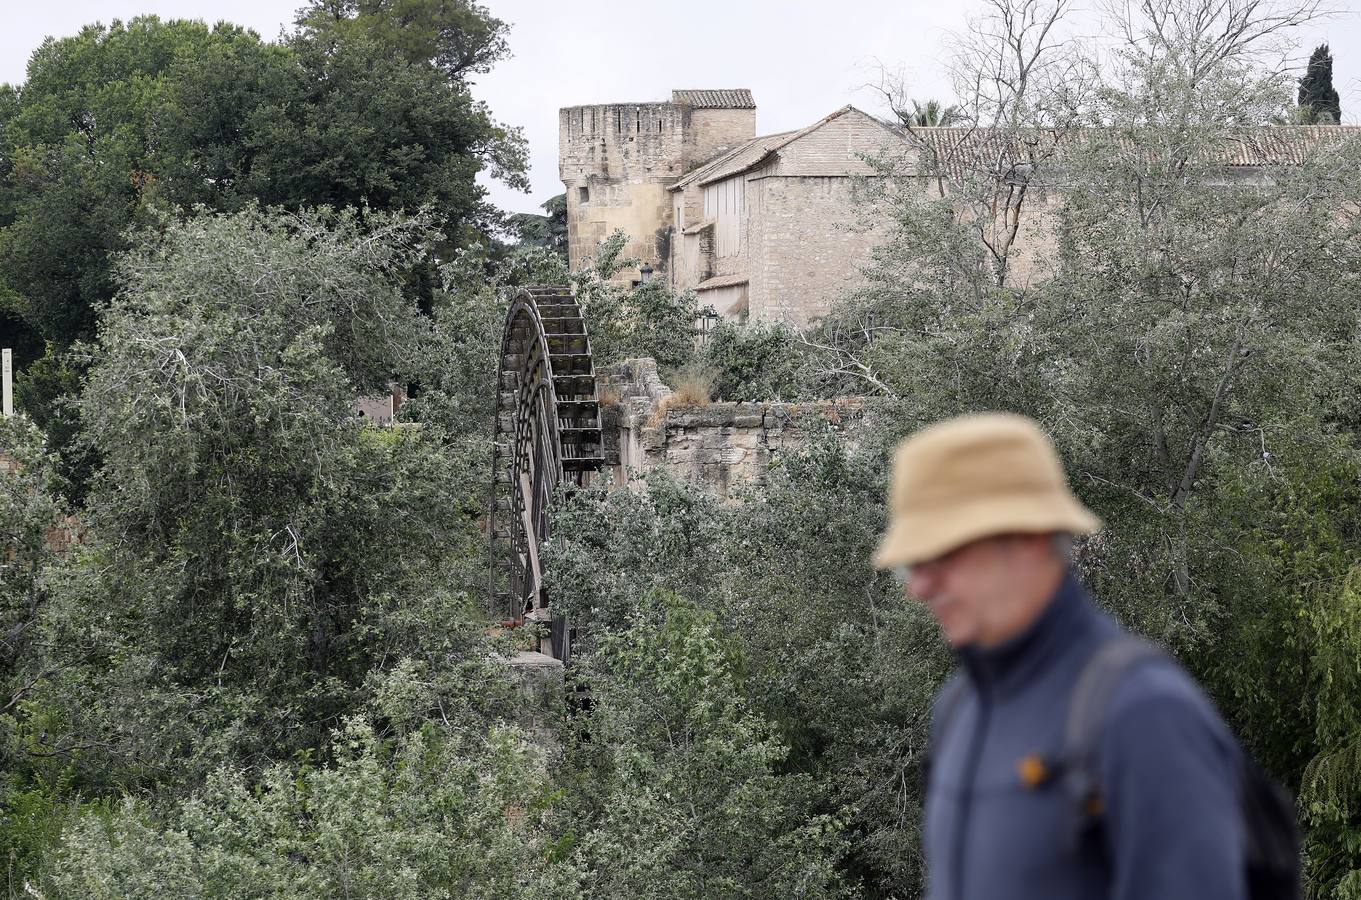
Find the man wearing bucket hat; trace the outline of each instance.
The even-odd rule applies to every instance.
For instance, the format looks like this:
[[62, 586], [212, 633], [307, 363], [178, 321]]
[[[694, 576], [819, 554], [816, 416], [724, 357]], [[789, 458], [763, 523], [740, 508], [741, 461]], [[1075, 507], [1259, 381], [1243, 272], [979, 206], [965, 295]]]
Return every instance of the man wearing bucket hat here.
[[1250, 896], [1245, 872], [1247, 836], [1239, 806], [1240, 749], [1194, 682], [1170, 660], [1131, 638], [1092, 604], [1067, 565], [1071, 536], [1095, 532], [1101, 524], [1071, 493], [1052, 444], [1034, 423], [1019, 416], [978, 414], [924, 428], [900, 447], [893, 463], [890, 523], [873, 563], [900, 572], [908, 594], [927, 606], [962, 663], [935, 703], [928, 771], [924, 838], [929, 900], [1058, 900], [1066, 898], [1140, 900], [1240, 900]]

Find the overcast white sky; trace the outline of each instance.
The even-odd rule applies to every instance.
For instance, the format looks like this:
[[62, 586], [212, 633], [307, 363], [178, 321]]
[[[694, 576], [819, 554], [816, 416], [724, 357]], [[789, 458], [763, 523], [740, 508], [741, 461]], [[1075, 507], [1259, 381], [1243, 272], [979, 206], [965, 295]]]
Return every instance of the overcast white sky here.
[[[758, 132], [775, 132], [803, 126], [850, 102], [876, 114], [884, 111], [864, 84], [874, 79], [878, 61], [906, 72], [915, 98], [949, 97], [941, 72], [947, 35], [962, 28], [969, 4], [955, 0], [688, 0], [654, 3], [625, 0], [483, 0], [493, 14], [511, 24], [510, 43], [514, 56], [480, 79], [475, 91], [503, 122], [522, 127], [532, 150], [532, 192], [529, 196], [491, 183], [492, 199], [508, 211], [539, 211], [536, 206], [563, 189], [557, 175], [557, 109], [578, 104], [667, 99], [672, 88], [751, 88], [758, 104]], [[225, 19], [256, 29], [264, 38], [276, 39], [303, 0], [0, 0], [0, 82], [22, 83], [28, 57], [46, 35], [72, 35], [84, 24], [150, 13], [169, 18]], [[1361, 122], [1361, 0], [1342, 0], [1343, 15], [1302, 30], [1298, 37], [1304, 57], [1318, 43], [1329, 42], [1335, 59], [1334, 82], [1342, 96], [1344, 122]]]

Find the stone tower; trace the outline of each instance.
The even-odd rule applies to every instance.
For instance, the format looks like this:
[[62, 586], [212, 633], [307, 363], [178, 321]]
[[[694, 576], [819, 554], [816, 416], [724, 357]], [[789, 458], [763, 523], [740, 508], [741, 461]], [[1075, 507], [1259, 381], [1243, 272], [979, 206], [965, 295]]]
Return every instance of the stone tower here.
[[[637, 257], [660, 273], [667, 265], [672, 226], [672, 200], [666, 189], [693, 168], [755, 137], [755, 105], [749, 89], [729, 90], [675, 90], [670, 102], [628, 103], [568, 107], [560, 109], [560, 176], [566, 188], [569, 262], [574, 271], [590, 262], [600, 241], [619, 228], [630, 236], [625, 255]], [[619, 273], [622, 280], [637, 280], [637, 269]]]

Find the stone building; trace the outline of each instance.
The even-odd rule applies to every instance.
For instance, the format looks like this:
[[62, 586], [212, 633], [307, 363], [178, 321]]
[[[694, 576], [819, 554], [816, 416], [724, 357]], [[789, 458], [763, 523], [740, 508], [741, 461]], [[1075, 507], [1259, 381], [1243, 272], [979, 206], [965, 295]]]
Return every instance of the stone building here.
[[[588, 264], [599, 242], [619, 228], [630, 236], [626, 254], [637, 257], [676, 289], [696, 289], [701, 305], [711, 305], [724, 317], [803, 324], [824, 313], [866, 260], [879, 235], [860, 225], [852, 200], [853, 177], [871, 173], [863, 158], [903, 144], [903, 134], [849, 105], [800, 130], [762, 136], [755, 135], [755, 106], [749, 90], [677, 90], [670, 102], [570, 107], [560, 110], [560, 173], [567, 190], [569, 261], [574, 270]], [[641, 271], [621, 272], [623, 279], [638, 280]]]
[[883, 235], [865, 225], [853, 197], [855, 177], [873, 174], [866, 158], [905, 147], [903, 133], [848, 105], [803, 129], [753, 139], [693, 171], [670, 187], [673, 236], [667, 277], [675, 288], [697, 290], [701, 305], [710, 305], [724, 317], [801, 325], [827, 312], [829, 306], [854, 280]]
[[[853, 288], [884, 232], [866, 223], [853, 195], [857, 178], [873, 174], [865, 159], [891, 155], [899, 172], [920, 177], [943, 192], [974, 177], [1028, 188], [1027, 213], [1011, 253], [1012, 277], [1023, 281], [1044, 277], [1058, 227], [1055, 208], [1061, 186], [1032, 181], [1034, 162], [1053, 156], [1055, 136], [1043, 131], [1017, 135], [986, 128], [915, 128], [909, 133], [847, 105], [801, 130], [761, 136], [755, 135], [755, 105], [748, 90], [674, 91], [671, 102], [570, 107], [560, 111], [560, 169], [567, 188], [570, 264], [575, 270], [589, 262], [598, 243], [618, 228], [629, 234], [628, 254], [639, 258], [676, 290], [695, 289], [701, 302], [726, 318], [805, 325]], [[1268, 183], [1280, 166], [1299, 165], [1316, 145], [1361, 134], [1357, 126], [1265, 126], [1241, 129], [1217, 152], [1215, 181], [1233, 185]], [[1065, 141], [1112, 140], [1111, 134], [1077, 129]], [[620, 276], [637, 281], [644, 273], [634, 269]]]
[[[755, 134], [755, 107], [750, 90], [675, 90], [670, 102], [628, 103], [569, 107], [560, 110], [560, 176], [566, 188], [569, 260], [574, 271], [590, 262], [598, 244], [618, 228], [630, 236], [625, 255], [637, 257], [656, 271], [668, 267], [672, 234], [668, 188], [691, 170], [750, 140]], [[637, 280], [638, 269], [622, 275]]]

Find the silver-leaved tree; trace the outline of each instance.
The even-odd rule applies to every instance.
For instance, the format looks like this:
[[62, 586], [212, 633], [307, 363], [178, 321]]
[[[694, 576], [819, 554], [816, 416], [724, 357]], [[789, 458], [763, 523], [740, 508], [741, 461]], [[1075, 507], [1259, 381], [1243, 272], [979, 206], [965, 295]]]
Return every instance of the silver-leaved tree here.
[[[998, 3], [991, 8], [991, 54], [970, 52], [960, 62], [980, 86], [976, 107], [995, 113], [950, 145], [921, 132], [911, 168], [887, 158], [866, 190], [889, 236], [870, 267], [868, 288], [839, 307], [808, 340], [823, 352], [815, 371], [825, 383], [886, 395], [896, 413], [895, 434], [947, 414], [1007, 408], [1037, 417], [1054, 433], [1078, 489], [1108, 522], [1107, 532], [1085, 546], [1080, 561], [1102, 600], [1130, 623], [1178, 649], [1212, 688], [1249, 746], [1304, 796], [1301, 815], [1310, 826], [1310, 888], [1321, 897], [1355, 884], [1361, 860], [1346, 811], [1357, 808], [1356, 726], [1346, 710], [1316, 699], [1341, 677], [1335, 660], [1355, 645], [1342, 596], [1355, 596], [1347, 574], [1361, 552], [1352, 498], [1357, 472], [1358, 240], [1361, 236], [1361, 142], [1344, 131], [1270, 126], [1290, 104], [1293, 84], [1281, 39], [1320, 12], [1318, 4], [1145, 0], [1108, 9], [1094, 82], [1070, 103], [996, 103], [998, 83], [1011, 92], [1034, 89], [1016, 64], [1080, 51], [1058, 40], [1064, 4]], [[1056, 71], [1084, 71], [1075, 60], [1051, 62]], [[1007, 109], [1036, 111], [1027, 122], [1000, 114]]]

